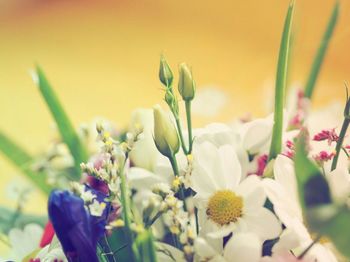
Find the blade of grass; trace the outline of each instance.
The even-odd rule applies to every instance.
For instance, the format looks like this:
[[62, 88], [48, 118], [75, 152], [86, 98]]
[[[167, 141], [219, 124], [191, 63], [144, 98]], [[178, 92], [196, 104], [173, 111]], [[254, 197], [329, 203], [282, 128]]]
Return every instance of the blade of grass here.
[[327, 50], [329, 43], [334, 31], [334, 29], [337, 23], [339, 12], [339, 1], [337, 0], [335, 3], [330, 19], [329, 19], [327, 27], [322, 39], [319, 47], [310, 70], [309, 76], [305, 86], [305, 97], [311, 99], [312, 97], [316, 82]]
[[282, 139], [283, 117], [283, 111], [288, 71], [288, 61], [291, 43], [291, 30], [293, 17], [294, 5], [294, 0], [290, 4], [288, 10], [285, 20], [283, 32], [280, 47], [278, 60], [276, 80], [275, 87], [275, 98], [274, 121], [273, 130], [269, 156], [269, 160], [273, 159], [280, 153], [282, 146]]
[[48, 186], [46, 182], [46, 178], [45, 174], [38, 172], [33, 171], [30, 166], [33, 161], [32, 157], [23, 149], [3, 133], [0, 130], [0, 149], [7, 158], [9, 160], [23, 172], [41, 191], [48, 195], [52, 189]]
[[36, 68], [37, 78], [37, 83], [40, 91], [47, 105], [50, 110], [52, 115], [55, 120], [60, 133], [63, 140], [69, 148], [70, 152], [74, 159], [75, 166], [76, 172], [75, 179], [79, 179], [81, 171], [80, 170], [80, 163], [87, 161], [87, 155], [86, 150], [80, 140], [75, 130], [62, 106], [53, 89], [46, 78], [44, 73], [38, 65]]

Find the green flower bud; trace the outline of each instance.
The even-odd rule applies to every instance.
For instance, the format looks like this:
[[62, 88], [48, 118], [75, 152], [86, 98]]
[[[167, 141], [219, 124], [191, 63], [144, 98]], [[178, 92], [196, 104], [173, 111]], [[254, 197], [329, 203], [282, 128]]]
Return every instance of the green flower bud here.
[[176, 101], [174, 96], [170, 90], [166, 90], [165, 97], [164, 97], [167, 104], [171, 107], [172, 107], [175, 101]]
[[158, 104], [153, 108], [154, 116], [154, 138], [155, 144], [159, 152], [165, 156], [170, 158], [179, 151], [180, 144], [176, 128], [170, 119], [161, 108]]
[[165, 59], [166, 58], [162, 55], [160, 59], [159, 77], [160, 80], [164, 86], [169, 87], [171, 86], [173, 79], [173, 74], [170, 67]]
[[192, 101], [195, 95], [195, 83], [193, 79], [191, 69], [189, 68], [187, 64], [183, 63], [179, 65], [179, 79], [178, 90], [184, 101]]

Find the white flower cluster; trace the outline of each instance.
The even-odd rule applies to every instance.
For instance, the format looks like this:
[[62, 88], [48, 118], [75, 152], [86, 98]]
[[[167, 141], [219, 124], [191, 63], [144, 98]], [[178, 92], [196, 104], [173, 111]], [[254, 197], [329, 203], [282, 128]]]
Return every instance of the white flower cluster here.
[[[191, 155], [185, 155], [180, 151], [176, 155], [179, 171], [178, 177], [174, 177], [174, 172], [168, 159], [159, 153], [153, 143], [152, 126], [148, 125], [149, 121], [153, 121], [151, 112], [138, 110], [138, 124], [144, 120], [147, 124], [143, 125], [143, 134], [131, 150], [131, 161], [135, 164], [129, 169], [128, 179], [135, 193], [132, 201], [147, 203], [147, 199], [157, 199], [157, 205], [151, 205], [161, 212], [155, 228], [157, 238], [161, 241], [167, 238], [167, 232], [174, 236], [176, 240], [166, 240], [178, 249], [171, 256], [180, 257], [185, 261], [244, 261], [315, 261], [322, 262], [337, 261], [335, 249], [327, 238], [316, 241], [316, 237], [307, 227], [304, 221], [298, 195], [296, 177], [293, 160], [294, 152], [294, 142], [300, 131], [294, 125], [285, 125], [283, 133], [283, 149], [276, 159], [268, 163], [267, 155], [271, 139], [273, 116], [246, 122], [238, 121], [230, 125], [220, 124], [211, 124], [205, 128], [193, 130], [195, 138]], [[350, 182], [346, 156], [342, 155], [337, 169], [331, 172], [329, 160], [318, 162], [330, 184], [332, 193], [338, 199], [347, 198], [350, 194]], [[324, 151], [334, 151], [330, 142], [325, 138], [325, 143], [315, 138], [310, 142], [310, 156], [320, 155]], [[315, 136], [321, 131], [310, 125], [318, 116], [310, 113], [305, 124]], [[149, 204], [139, 205], [141, 213], [147, 211]], [[181, 188], [185, 196], [184, 202], [181, 199]], [[337, 137], [333, 129], [333, 139]]]

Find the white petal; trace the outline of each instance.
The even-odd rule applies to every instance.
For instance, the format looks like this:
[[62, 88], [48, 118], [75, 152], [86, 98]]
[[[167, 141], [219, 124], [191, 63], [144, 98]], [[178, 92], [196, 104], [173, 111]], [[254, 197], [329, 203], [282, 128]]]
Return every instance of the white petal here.
[[[219, 148], [219, 154], [221, 165], [221, 171], [224, 178], [222, 179], [223, 181], [222, 187], [224, 188], [233, 189], [238, 185], [241, 179], [241, 166], [233, 147], [228, 145], [224, 145]], [[217, 178], [220, 179], [222, 178]]]
[[282, 185], [289, 194], [290, 196], [291, 197], [297, 201], [298, 197], [297, 190], [297, 183], [293, 163], [291, 159], [283, 155], [278, 155], [275, 161], [274, 166], [274, 176], [276, 181]]
[[248, 177], [244, 179], [234, 191], [238, 194], [242, 196], [244, 196], [248, 195], [257, 188], [261, 186], [262, 186], [261, 181], [261, 179], [255, 175], [249, 175]]
[[200, 238], [195, 239], [195, 244], [194, 242], [195, 250], [196, 254], [198, 254], [202, 260], [205, 259], [209, 259], [214, 257], [218, 255], [217, 251], [210, 246], [205, 239], [198, 237]]
[[128, 178], [130, 182], [132, 188], [139, 190], [145, 189], [149, 189], [151, 190], [154, 184], [159, 183], [163, 183], [168, 182], [165, 177], [162, 177], [155, 174], [145, 169], [136, 167], [132, 167], [134, 168], [130, 168], [128, 174]]
[[208, 142], [205, 142], [201, 144], [197, 144], [194, 148], [193, 159], [194, 157], [193, 164], [193, 170], [191, 175], [191, 179], [192, 185], [193, 190], [200, 194], [201, 193], [212, 193], [216, 191], [216, 189], [220, 188], [218, 183], [218, 179], [216, 175], [220, 163], [218, 160], [218, 149], [212, 144]]
[[261, 187], [256, 187], [255, 190], [248, 192], [248, 194], [244, 196], [244, 201], [243, 210], [246, 212], [253, 212], [253, 214], [256, 210], [257, 209], [263, 207], [264, 204], [266, 200], [266, 195], [264, 189]]
[[282, 229], [281, 224], [278, 220], [277, 218], [272, 212], [265, 208], [258, 208], [260, 209], [256, 209], [254, 213], [250, 213], [245, 215], [242, 219], [243, 220], [247, 223], [247, 227], [250, 231], [255, 233], [263, 240], [272, 239], [278, 237], [280, 234]]
[[280, 238], [277, 243], [273, 246], [272, 251], [273, 254], [284, 254], [288, 252], [293, 249], [297, 248], [301, 244], [298, 236], [295, 231], [288, 228], [284, 230], [280, 236]]
[[35, 224], [30, 224], [26, 225], [23, 231], [17, 228], [10, 230], [9, 235], [9, 240], [14, 250], [16, 255], [18, 258], [18, 260], [20, 260], [25, 256], [32, 252], [39, 247], [39, 245], [43, 232], [43, 230], [39, 225]]
[[264, 119], [258, 119], [250, 122], [246, 124], [245, 128], [245, 132], [243, 136], [243, 147], [250, 153], [254, 154], [259, 152], [263, 146], [267, 143], [271, 136], [272, 132], [272, 130], [273, 122], [271, 118], [268, 118]]
[[295, 218], [299, 220], [302, 221], [302, 213], [300, 205], [298, 200], [292, 198], [282, 185], [275, 180], [271, 179], [263, 179], [262, 183], [264, 187], [266, 193], [270, 201], [273, 203], [275, 212], [281, 221], [282, 221], [288, 228]]
[[257, 262], [261, 259], [262, 251], [262, 243], [257, 236], [251, 233], [238, 233], [233, 235], [226, 245], [224, 251], [224, 257], [227, 261], [244, 262]]

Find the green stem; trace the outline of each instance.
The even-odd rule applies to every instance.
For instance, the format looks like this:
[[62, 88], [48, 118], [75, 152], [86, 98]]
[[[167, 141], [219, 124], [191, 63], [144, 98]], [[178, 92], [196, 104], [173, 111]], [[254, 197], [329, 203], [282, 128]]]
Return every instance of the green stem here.
[[145, 227], [148, 228], [153, 225], [153, 223], [164, 213], [161, 211], [159, 211], [154, 217], [145, 224]]
[[345, 116], [343, 123], [339, 137], [339, 138], [336, 145], [336, 154], [333, 159], [331, 167], [331, 171], [335, 170], [337, 165], [338, 160], [342, 146], [348, 127], [350, 123], [350, 118], [346, 117]]
[[130, 214], [130, 207], [129, 202], [128, 191], [125, 174], [124, 171], [125, 163], [125, 161], [120, 170], [120, 184], [121, 202], [123, 209], [123, 216], [126, 232], [126, 237], [128, 245], [131, 247], [132, 253], [131, 251], [132, 261], [139, 261], [136, 259], [138, 256], [138, 252], [135, 246], [133, 245], [134, 241], [134, 237], [130, 227], [131, 223]]
[[177, 128], [180, 140], [182, 149], [185, 155], [187, 155], [188, 150], [187, 150], [184, 139], [182, 131], [181, 123], [179, 117], [177, 116], [173, 113], [174, 117], [175, 117], [176, 123]]
[[[179, 171], [177, 162], [176, 157], [174, 154], [173, 156], [169, 158], [172, 168], [174, 172], [175, 177], [178, 177], [179, 175]], [[187, 207], [185, 199], [184, 189], [182, 185], [180, 185], [179, 193], [180, 197], [184, 204], [184, 210], [187, 211]]]
[[192, 150], [193, 139], [192, 136], [192, 129], [191, 112], [191, 101], [185, 101], [186, 115], [187, 120], [188, 136], [188, 142], [189, 148], [187, 154], [191, 154]]

